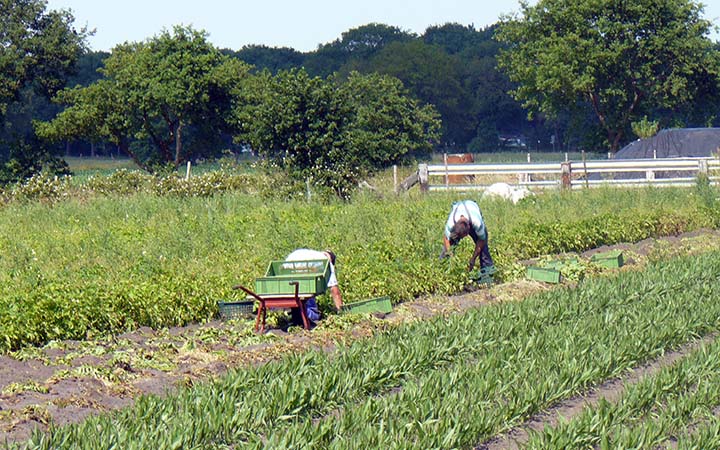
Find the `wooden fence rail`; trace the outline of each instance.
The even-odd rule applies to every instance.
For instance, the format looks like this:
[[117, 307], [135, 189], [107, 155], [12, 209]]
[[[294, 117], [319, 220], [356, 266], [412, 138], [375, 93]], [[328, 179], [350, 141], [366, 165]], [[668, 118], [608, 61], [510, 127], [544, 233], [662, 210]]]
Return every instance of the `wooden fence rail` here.
[[[698, 176], [702, 174], [707, 175], [713, 184], [720, 184], [720, 158], [664, 158], [660, 159], [568, 161], [555, 163], [468, 164], [419, 164], [418, 171], [406, 185], [418, 183], [423, 191], [440, 190], [483, 190], [493, 183], [501, 181], [531, 188], [545, 188], [550, 187], [570, 189], [603, 185], [634, 186], [689, 186], [695, 184]], [[450, 183], [451, 176], [465, 176], [475, 181], [459, 184]]]

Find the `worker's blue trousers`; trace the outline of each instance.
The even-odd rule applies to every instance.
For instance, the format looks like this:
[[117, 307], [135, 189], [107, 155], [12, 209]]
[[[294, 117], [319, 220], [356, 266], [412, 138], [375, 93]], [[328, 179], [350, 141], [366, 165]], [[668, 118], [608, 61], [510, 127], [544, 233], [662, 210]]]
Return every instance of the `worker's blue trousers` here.
[[[319, 321], [321, 316], [315, 297], [312, 297], [304, 302], [305, 308], [305, 313], [310, 322], [315, 323]], [[295, 325], [303, 326], [302, 317], [298, 308], [292, 308], [291, 310], [292, 320]]]
[[480, 261], [480, 268], [484, 268], [494, 266], [494, 263], [490, 254], [489, 249], [489, 238], [486, 231], [486, 237], [487, 239], [482, 249], [479, 257]]

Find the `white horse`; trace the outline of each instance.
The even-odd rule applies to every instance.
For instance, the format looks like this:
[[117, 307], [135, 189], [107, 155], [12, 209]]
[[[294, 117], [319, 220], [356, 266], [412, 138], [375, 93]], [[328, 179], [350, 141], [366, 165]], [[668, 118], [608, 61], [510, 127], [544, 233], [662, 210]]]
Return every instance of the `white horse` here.
[[510, 200], [515, 204], [522, 199], [532, 195], [532, 192], [525, 187], [516, 187], [506, 183], [494, 183], [485, 190], [483, 194], [483, 198], [487, 198], [498, 197], [506, 200]]

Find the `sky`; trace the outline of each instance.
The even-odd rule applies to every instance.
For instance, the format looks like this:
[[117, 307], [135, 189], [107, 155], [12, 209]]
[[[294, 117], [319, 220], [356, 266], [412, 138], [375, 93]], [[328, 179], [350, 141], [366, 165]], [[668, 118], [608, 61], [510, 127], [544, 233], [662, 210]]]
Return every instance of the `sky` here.
[[329, 43], [341, 37], [342, 32], [374, 22], [398, 27], [405, 31], [421, 34], [430, 26], [452, 22], [468, 25], [472, 24], [478, 29], [497, 22], [501, 14], [519, 10], [518, 0], [263, 0], [241, 1], [201, 0], [48, 0], [48, 9], [68, 9], [72, 11], [77, 27], [86, 26], [97, 31], [95, 36], [88, 38], [92, 50], [109, 52], [115, 45], [125, 42], [143, 41], [156, 35], [164, 28], [170, 30], [175, 25], [189, 25], [198, 30], [209, 32], [209, 41], [217, 47], [238, 50], [244, 46], [254, 44], [275, 47], [288, 47], [304, 52], [316, 50], [319, 44]]
[[[519, 12], [519, 0], [260, 0], [244, 1], [198, 0], [48, 0], [48, 9], [68, 9], [72, 11], [76, 26], [95, 30], [95, 35], [88, 39], [92, 51], [110, 51], [115, 45], [126, 42], [143, 41], [156, 35], [164, 29], [171, 30], [174, 25], [191, 25], [194, 29], [208, 32], [210, 42], [217, 47], [239, 50], [246, 45], [265, 45], [271, 47], [289, 47], [302, 52], [314, 51], [321, 44], [329, 43], [341, 37], [342, 32], [374, 22], [398, 27], [403, 30], [421, 34], [430, 26], [444, 24], [450, 22], [474, 26], [479, 29], [497, 22], [501, 14]], [[720, 0], [705, 0], [705, 16], [720, 26]], [[720, 35], [716, 32], [710, 37], [717, 41]]]

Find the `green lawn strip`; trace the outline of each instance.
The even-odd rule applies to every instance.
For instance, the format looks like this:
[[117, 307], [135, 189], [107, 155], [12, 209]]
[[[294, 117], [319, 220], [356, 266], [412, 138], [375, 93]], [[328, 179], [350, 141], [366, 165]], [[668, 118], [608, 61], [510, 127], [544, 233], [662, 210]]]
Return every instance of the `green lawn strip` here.
[[[383, 396], [394, 388], [402, 386], [401, 394], [413, 399], [409, 407], [419, 413], [438, 410], [446, 425], [456, 414], [460, 419], [452, 441], [469, 444], [484, 436], [490, 436], [519, 422], [550, 403], [633, 366], [691, 338], [719, 329], [720, 307], [706, 298], [719, 297], [717, 275], [720, 271], [720, 257], [716, 253], [649, 267], [645, 272], [626, 272], [613, 279], [590, 280], [577, 290], [557, 290], [523, 302], [498, 305], [430, 322], [398, 327], [371, 339], [360, 341], [330, 356], [318, 351], [291, 356], [278, 363], [234, 372], [218, 382], [204, 384], [165, 399], [144, 396], [133, 408], [112, 415], [92, 418], [81, 424], [52, 430], [49, 434], [35, 436], [30, 447], [49, 448], [150, 448], [182, 448], [248, 441], [261, 445], [264, 434], [273, 439], [307, 423], [311, 417], [322, 417], [343, 408], [341, 419], [373, 399], [392, 409], [396, 396]], [[397, 442], [426, 440], [405, 426], [414, 422], [407, 415], [396, 411], [399, 422], [392, 430], [402, 429]], [[453, 371], [463, 371], [457, 379], [467, 387], [458, 391], [450, 383]], [[318, 427], [342, 427], [345, 421], [319, 420]], [[444, 443], [451, 428], [433, 434], [435, 439]], [[468, 401], [443, 403], [443, 398], [467, 398]], [[496, 408], [506, 408], [506, 417], [499, 421]], [[424, 385], [433, 386], [430, 393], [422, 391]], [[459, 408], [466, 410], [461, 415], [451, 412]], [[483, 392], [487, 399], [471, 397]], [[433, 392], [442, 392], [441, 398], [432, 397]], [[386, 440], [384, 432], [375, 439]]]
[[527, 448], [655, 448], [668, 444], [679, 432], [713, 417], [713, 409], [720, 405], [720, 342], [716, 340], [709, 345], [703, 346], [673, 365], [663, 369], [656, 374], [628, 387], [619, 401], [613, 404], [602, 400], [597, 406], [585, 409], [582, 414], [570, 421], [536, 434], [528, 441]]
[[[530, 329], [531, 333], [510, 340], [507, 345], [493, 346], [490, 351], [471, 364], [457, 364], [410, 380], [397, 395], [371, 398], [357, 405], [349, 405], [341, 413], [317, 422], [299, 421], [291, 427], [279, 429], [266, 444], [260, 438], [252, 441], [254, 445], [275, 448], [360, 448], [365, 445], [375, 448], [446, 448], [471, 445], [508, 429], [561, 399], [574, 395], [592, 384], [620, 374], [643, 360], [718, 326], [719, 307], [711, 299], [720, 297], [720, 287], [709, 288], [709, 284], [718, 280], [716, 259], [709, 271], [698, 271], [696, 280], [677, 278], [670, 282], [665, 279], [673, 270], [649, 274], [646, 280], [639, 279], [641, 288], [631, 303], [623, 305], [598, 299], [606, 308], [549, 326], [532, 327], [532, 309], [543, 307], [535, 302], [524, 302], [518, 306], [527, 316], [509, 314], [504, 308], [495, 320], [510, 319]], [[643, 283], [658, 283], [649, 295]], [[629, 290], [639, 285], [628, 283]], [[617, 284], [628, 281], [620, 277]]]

